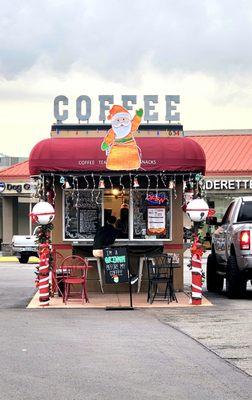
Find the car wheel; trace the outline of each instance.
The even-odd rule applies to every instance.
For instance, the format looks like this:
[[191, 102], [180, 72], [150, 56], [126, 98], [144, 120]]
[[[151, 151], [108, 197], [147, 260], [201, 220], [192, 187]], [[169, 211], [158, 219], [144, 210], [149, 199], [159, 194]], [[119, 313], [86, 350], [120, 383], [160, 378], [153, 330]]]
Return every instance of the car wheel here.
[[24, 264], [28, 263], [29, 257], [30, 256], [25, 255], [21, 255], [20, 259], [19, 257], [19, 262]]
[[217, 263], [215, 255], [211, 254], [208, 256], [207, 263], [207, 268], [206, 273], [207, 271], [207, 289], [210, 293], [211, 292], [221, 293], [223, 286], [224, 279], [223, 276], [222, 276], [217, 273], [218, 267], [218, 263]]
[[230, 298], [234, 298], [243, 297], [246, 291], [246, 288], [247, 282], [243, 275], [240, 272], [237, 265], [236, 257], [234, 255], [230, 255], [228, 259], [227, 264], [226, 285], [227, 296]]

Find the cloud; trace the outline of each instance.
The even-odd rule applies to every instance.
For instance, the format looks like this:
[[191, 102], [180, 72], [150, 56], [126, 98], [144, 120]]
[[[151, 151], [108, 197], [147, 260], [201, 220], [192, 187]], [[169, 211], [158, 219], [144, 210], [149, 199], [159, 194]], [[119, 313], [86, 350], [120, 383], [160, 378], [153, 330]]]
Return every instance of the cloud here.
[[233, 0], [155, 0], [139, 0], [134, 2], [130, 0], [71, 0], [44, 0], [40, 2], [33, 0], [13, 0], [9, 2], [0, 0], [1, 11], [0, 24], [0, 76], [9, 80], [15, 79], [20, 75], [37, 65], [51, 73], [66, 73], [75, 68], [93, 71], [103, 77], [117, 81], [127, 79], [138, 70], [147, 61], [152, 67], [162, 72], [174, 72], [191, 73], [200, 72], [225, 78], [233, 74], [252, 74], [252, 55], [250, 48], [252, 33], [252, 5], [250, 0], [242, 0], [238, 3]]

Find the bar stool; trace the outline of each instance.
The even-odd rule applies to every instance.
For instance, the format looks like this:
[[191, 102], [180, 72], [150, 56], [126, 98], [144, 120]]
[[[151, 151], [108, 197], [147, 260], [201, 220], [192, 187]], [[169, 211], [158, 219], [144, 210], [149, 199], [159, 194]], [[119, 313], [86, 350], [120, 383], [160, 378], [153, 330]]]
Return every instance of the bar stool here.
[[99, 278], [100, 288], [101, 288], [101, 292], [104, 293], [103, 284], [102, 276], [101, 265], [101, 259], [97, 257], [86, 257], [87, 260], [92, 262], [96, 262]]
[[[146, 261], [146, 256], [141, 256], [139, 259], [139, 264], [138, 281], [138, 286], [137, 293], [139, 293], [141, 288], [141, 284], [143, 271], [144, 262]], [[154, 264], [154, 258], [150, 258], [152, 257], [148, 258], [148, 260], [152, 261]]]

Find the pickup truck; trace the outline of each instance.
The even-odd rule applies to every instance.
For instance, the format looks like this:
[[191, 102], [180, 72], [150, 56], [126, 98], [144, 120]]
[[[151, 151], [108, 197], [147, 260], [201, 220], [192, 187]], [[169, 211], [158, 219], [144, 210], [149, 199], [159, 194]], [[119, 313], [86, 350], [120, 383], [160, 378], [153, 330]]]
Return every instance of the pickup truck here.
[[221, 292], [223, 288], [224, 278], [226, 279], [226, 291], [229, 298], [243, 297], [246, 291], [247, 281], [252, 279], [252, 197], [241, 197], [237, 198], [230, 203], [225, 213], [221, 222], [212, 237], [212, 242], [211, 253], [208, 257], [207, 264], [207, 289], [211, 292]]
[[28, 263], [29, 257], [32, 256], [38, 256], [37, 248], [37, 244], [35, 242], [35, 237], [34, 235], [28, 236], [30, 235], [14, 235], [12, 239], [12, 254], [18, 258], [20, 263]]

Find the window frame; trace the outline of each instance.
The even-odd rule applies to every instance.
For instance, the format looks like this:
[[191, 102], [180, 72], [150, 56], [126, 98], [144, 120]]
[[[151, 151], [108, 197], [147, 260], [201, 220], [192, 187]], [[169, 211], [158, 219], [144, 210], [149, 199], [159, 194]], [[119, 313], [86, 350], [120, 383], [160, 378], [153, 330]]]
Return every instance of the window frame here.
[[[134, 216], [133, 211], [133, 192], [136, 191], [146, 192], [148, 189], [126, 189], [129, 190], [129, 238], [124, 238], [116, 239], [116, 242], [120, 243], [121, 242], [133, 243], [134, 242], [138, 243], [151, 242], [156, 242], [160, 243], [165, 242], [172, 242], [173, 222], [173, 208], [172, 189], [160, 189], [160, 191], [169, 193], [170, 209], [170, 221], [169, 238], [141, 238], [143, 239], [138, 238], [134, 238], [134, 231], [133, 220]], [[63, 241], [70, 242], [81, 242], [92, 243], [94, 239], [86, 238], [65, 238], [65, 232], [66, 227], [65, 224], [65, 200], [66, 192], [73, 191], [75, 189], [63, 189], [62, 202], [62, 235]], [[104, 226], [104, 190], [100, 189], [102, 196], [102, 204], [101, 211], [102, 215], [101, 222]], [[77, 189], [80, 191], [91, 191], [94, 189]], [[149, 189], [149, 193], [153, 191]]]

